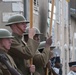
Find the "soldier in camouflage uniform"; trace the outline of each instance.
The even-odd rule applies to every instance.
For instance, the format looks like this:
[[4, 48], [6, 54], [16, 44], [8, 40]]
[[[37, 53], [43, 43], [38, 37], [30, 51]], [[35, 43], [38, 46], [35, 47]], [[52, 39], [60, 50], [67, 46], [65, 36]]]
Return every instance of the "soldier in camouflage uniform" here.
[[[37, 50], [33, 58], [33, 62], [36, 67], [36, 73], [35, 71], [34, 75], [45, 75], [44, 68], [45, 64], [46, 65], [50, 58], [50, 45], [52, 44], [52, 40], [51, 37], [47, 39], [45, 45], [45, 47], [42, 53], [41, 53]], [[41, 33], [40, 32], [37, 28], [33, 27], [35, 29], [36, 33], [34, 37], [34, 39], [38, 42], [40, 42], [40, 37]], [[28, 39], [28, 33], [29, 27], [27, 27], [25, 34], [24, 32], [24, 37], [26, 44], [28, 41], [27, 42]]]
[[10, 49], [11, 49], [9, 52], [9, 53], [13, 58], [18, 68], [21, 70], [24, 75], [30, 75], [30, 71], [31, 72], [33, 73], [35, 70], [35, 66], [33, 65], [28, 64], [28, 59], [32, 58], [34, 55], [38, 47], [39, 43], [37, 41], [33, 40], [33, 36], [35, 35], [34, 29], [32, 27], [29, 31], [29, 39], [27, 45], [22, 41], [22, 35], [26, 29], [26, 25], [30, 22], [26, 21], [27, 20], [23, 17], [25, 16], [19, 15], [15, 15], [11, 17], [10, 17], [7, 24], [6, 25], [6, 26], [10, 26], [10, 27], [12, 30], [12, 34], [14, 37], [12, 44]]
[[10, 48], [12, 42], [11, 38], [12, 40], [13, 37], [10, 32], [6, 29], [0, 29], [0, 75], [22, 75], [16, 70], [18, 70], [12, 58], [8, 53], [8, 51]]

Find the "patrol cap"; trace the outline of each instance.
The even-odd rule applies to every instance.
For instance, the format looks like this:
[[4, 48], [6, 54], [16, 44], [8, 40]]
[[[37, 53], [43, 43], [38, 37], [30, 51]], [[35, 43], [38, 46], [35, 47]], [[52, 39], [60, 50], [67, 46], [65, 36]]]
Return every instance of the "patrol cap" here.
[[12, 16], [9, 18], [7, 23], [6, 26], [9, 26], [15, 23], [21, 23], [22, 22], [29, 23], [29, 21], [27, 21], [23, 15], [17, 14], [13, 16]]
[[76, 66], [76, 61], [72, 61], [74, 62], [69, 62], [69, 67], [71, 67]]
[[3, 38], [14, 38], [14, 36], [12, 36], [12, 34], [6, 29], [0, 29], [0, 39]]
[[[38, 50], [39, 49], [43, 49], [45, 46], [46, 41], [42, 41], [43, 42], [40, 42]], [[54, 49], [56, 47], [54, 46], [50, 46], [51, 49]]]
[[[41, 35], [42, 34], [39, 30], [38, 28], [34, 27], [32, 28], [34, 28], [36, 33], [35, 34]], [[22, 35], [28, 35], [29, 31], [29, 28], [31, 27], [27, 27], [25, 33]]]

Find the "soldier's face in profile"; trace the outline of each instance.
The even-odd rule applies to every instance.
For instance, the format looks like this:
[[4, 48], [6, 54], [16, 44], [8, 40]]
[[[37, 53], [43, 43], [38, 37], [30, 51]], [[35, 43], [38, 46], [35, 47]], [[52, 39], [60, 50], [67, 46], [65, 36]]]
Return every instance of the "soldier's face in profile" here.
[[1, 40], [2, 46], [3, 47], [8, 50], [9, 50], [12, 42], [12, 39], [6, 38], [4, 38]]
[[40, 42], [40, 35], [36, 34], [34, 34], [36, 35], [32, 38], [38, 42]]
[[18, 23], [18, 26], [24, 33], [27, 26], [25, 22], [21, 22], [23, 23]]

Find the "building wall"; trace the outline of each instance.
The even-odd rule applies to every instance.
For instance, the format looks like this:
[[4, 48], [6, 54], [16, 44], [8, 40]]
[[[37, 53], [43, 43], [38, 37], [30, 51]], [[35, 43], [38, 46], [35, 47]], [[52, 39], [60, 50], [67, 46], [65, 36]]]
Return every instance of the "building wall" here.
[[[18, 6], [17, 2], [22, 4], [19, 4], [23, 7], [22, 2], [24, 0], [20, 1], [21, 0], [17, 1], [19, 0], [15, 1], [17, 0], [12, 1], [10, 0], [11, 1], [5, 0], [1, 0], [0, 3], [0, 28], [5, 28], [10, 30], [10, 28], [5, 26], [6, 22], [7, 22], [8, 18], [15, 14], [23, 14], [23, 9], [24, 8], [21, 8], [22, 10], [17, 10], [16, 11], [15, 6], [12, 5], [16, 5], [17, 9], [18, 7]], [[17, 4], [14, 4], [15, 3]], [[13, 9], [13, 7], [14, 7], [14, 8]]]
[[63, 75], [65, 75], [69, 72], [69, 68], [68, 64], [69, 60], [69, 28], [68, 30], [69, 26], [69, 22], [68, 19], [69, 21], [68, 17], [69, 19], [68, 14], [68, 2], [65, 1], [67, 0], [55, 0], [57, 1], [56, 4], [56, 11], [57, 9], [56, 15], [56, 19], [55, 32], [55, 42], [56, 46], [58, 46], [60, 48], [61, 52], [60, 56], [61, 58], [61, 62], [63, 66], [62, 65]]
[[72, 54], [70, 58], [70, 61], [72, 61], [76, 60], [76, 53], [75, 55], [76, 51], [76, 19], [72, 17], [70, 17], [70, 42], [71, 46], [70, 51]]
[[7, 28], [5, 26], [5, 22], [3, 22], [3, 17], [2, 13], [5, 12], [11, 12], [11, 3], [4, 2], [0, 1], [0, 28]]

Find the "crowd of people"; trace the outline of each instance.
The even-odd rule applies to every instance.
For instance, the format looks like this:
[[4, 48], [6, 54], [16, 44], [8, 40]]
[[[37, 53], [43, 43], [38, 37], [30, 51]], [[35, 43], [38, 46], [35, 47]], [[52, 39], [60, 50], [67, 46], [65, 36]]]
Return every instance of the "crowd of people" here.
[[[60, 60], [60, 56], [55, 56], [54, 57], [53, 52], [52, 50], [56, 47], [52, 47], [51, 45], [52, 43], [52, 39], [51, 35], [50, 37], [46, 39], [44, 43], [40, 42], [40, 37], [42, 34], [36, 27], [30, 28], [28, 25], [29, 21], [27, 21], [23, 15], [16, 14], [18, 15], [11, 16], [8, 20], [7, 24], [4, 26], [9, 26], [12, 32], [12, 34], [6, 29], [2, 29], [1, 27], [0, 32], [0, 75], [48, 75], [46, 74], [51, 75], [62, 75], [62, 65]], [[72, 71], [75, 72], [75, 70], [73, 71], [72, 69], [75, 65], [76, 67], [76, 63], [73, 63], [73, 66], [70, 66]], [[69, 64], [71, 64], [70, 62]], [[47, 70], [48, 68], [48, 72]], [[68, 75], [70, 75], [69, 73]], [[71, 75], [73, 75], [72, 73]], [[49, 73], [46, 73], [47, 72]]]

